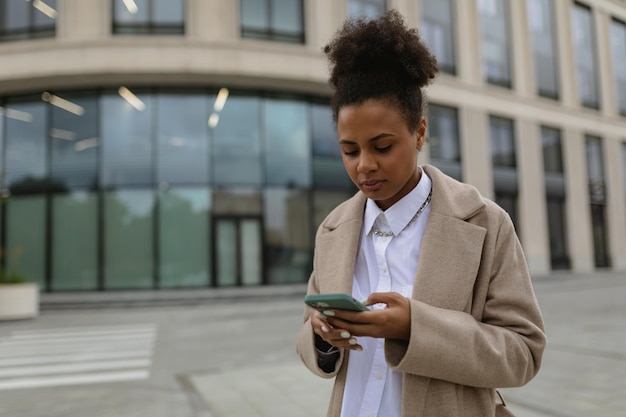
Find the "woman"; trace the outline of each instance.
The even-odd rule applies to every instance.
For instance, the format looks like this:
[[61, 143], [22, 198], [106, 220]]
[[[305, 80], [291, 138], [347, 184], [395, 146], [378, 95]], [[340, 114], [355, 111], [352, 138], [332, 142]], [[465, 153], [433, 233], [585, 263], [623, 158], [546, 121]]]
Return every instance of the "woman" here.
[[423, 416], [444, 417], [495, 416], [497, 387], [521, 386], [533, 378], [539, 368], [546, 341], [540, 312], [519, 241], [509, 216], [497, 205], [481, 196], [474, 187], [456, 181], [432, 166], [419, 166], [416, 159], [426, 140], [427, 122], [423, 115], [424, 99], [422, 90], [437, 74], [436, 62], [414, 30], [407, 29], [400, 14], [393, 10], [375, 20], [348, 20], [325, 50], [331, 66], [330, 82], [335, 91], [331, 103], [345, 168], [360, 192], [334, 210], [318, 228], [313, 270], [308, 287], [308, 294], [343, 292], [365, 301], [373, 310], [364, 312], [333, 310], [318, 313], [307, 307], [297, 342], [297, 351], [310, 371], [324, 378], [336, 378], [328, 412], [328, 416]]

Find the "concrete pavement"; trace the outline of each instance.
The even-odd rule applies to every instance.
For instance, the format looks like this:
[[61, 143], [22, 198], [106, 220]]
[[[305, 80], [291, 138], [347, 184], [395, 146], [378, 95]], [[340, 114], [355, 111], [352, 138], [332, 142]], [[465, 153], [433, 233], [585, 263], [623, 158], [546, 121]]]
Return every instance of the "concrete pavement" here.
[[[161, 295], [148, 300], [149, 295], [125, 296], [123, 302], [106, 308], [93, 296], [92, 304], [73, 303], [71, 298], [49, 297], [39, 319], [0, 323], [0, 417], [125, 417], [136, 416], [167, 417], [241, 417], [324, 416], [332, 381], [316, 378], [300, 364], [294, 350], [294, 339], [300, 324], [303, 287], [261, 290], [262, 297], [253, 297], [255, 291], [246, 290], [232, 295], [210, 291], [186, 295], [173, 303]], [[546, 320], [549, 342], [540, 374], [525, 387], [502, 391], [517, 417], [626, 417], [626, 274], [600, 273], [584, 275], [560, 274], [535, 280], [535, 288]]]

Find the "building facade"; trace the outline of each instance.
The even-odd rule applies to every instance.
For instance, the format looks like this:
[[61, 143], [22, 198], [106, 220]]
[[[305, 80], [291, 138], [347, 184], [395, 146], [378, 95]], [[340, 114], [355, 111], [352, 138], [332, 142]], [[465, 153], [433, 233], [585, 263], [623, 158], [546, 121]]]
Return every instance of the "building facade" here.
[[507, 210], [513, 219], [534, 275], [545, 275], [557, 269], [587, 272], [603, 268], [626, 272], [626, 2], [620, 0], [91, 0], [0, 0], [0, 164], [1, 180], [0, 231], [1, 263], [6, 269], [17, 270], [39, 282], [44, 291], [91, 291], [269, 285], [306, 282], [311, 269], [314, 233], [327, 212], [356, 191], [344, 171], [329, 108], [328, 67], [321, 49], [348, 16], [371, 17], [393, 7], [420, 33], [438, 58], [441, 73], [428, 91], [429, 144], [420, 156], [420, 163], [432, 163], [458, 179], [472, 184]]

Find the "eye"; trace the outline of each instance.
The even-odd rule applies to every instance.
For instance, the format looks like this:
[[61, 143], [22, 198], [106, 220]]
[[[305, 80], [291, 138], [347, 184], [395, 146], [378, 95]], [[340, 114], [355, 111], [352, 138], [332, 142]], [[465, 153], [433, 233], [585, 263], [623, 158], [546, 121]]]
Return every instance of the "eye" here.
[[349, 156], [356, 156], [358, 154], [358, 150], [344, 150], [343, 153], [344, 155]]
[[376, 150], [380, 153], [384, 153], [388, 152], [391, 148], [393, 146], [389, 145], [388, 146], [382, 147], [377, 147]]

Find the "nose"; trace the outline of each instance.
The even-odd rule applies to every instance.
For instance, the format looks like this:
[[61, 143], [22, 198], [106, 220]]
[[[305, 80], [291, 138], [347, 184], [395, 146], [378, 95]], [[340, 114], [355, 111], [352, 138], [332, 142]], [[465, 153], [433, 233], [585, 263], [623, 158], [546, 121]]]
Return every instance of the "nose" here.
[[358, 171], [361, 173], [368, 173], [377, 170], [377, 164], [375, 156], [370, 152], [362, 151], [360, 155], [358, 166]]

